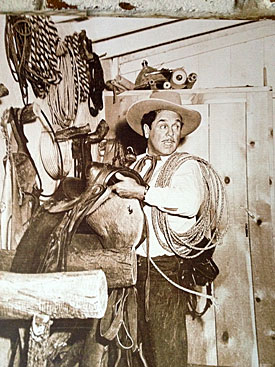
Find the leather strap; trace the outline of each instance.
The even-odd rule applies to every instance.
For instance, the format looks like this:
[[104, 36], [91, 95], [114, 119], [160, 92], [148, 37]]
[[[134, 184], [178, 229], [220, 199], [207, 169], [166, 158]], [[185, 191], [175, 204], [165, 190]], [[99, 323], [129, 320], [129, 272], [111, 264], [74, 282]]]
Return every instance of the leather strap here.
[[[113, 340], [118, 333], [120, 328], [123, 321], [123, 317], [124, 307], [127, 295], [125, 297], [125, 288], [123, 288], [122, 293], [120, 297], [117, 302], [117, 296], [119, 291], [117, 289], [113, 289], [108, 299], [107, 309], [104, 316], [101, 320], [100, 325], [100, 335], [108, 340]], [[113, 310], [115, 305], [117, 310], [113, 311]], [[115, 315], [113, 318], [113, 313]]]
[[146, 247], [147, 265], [147, 274], [145, 284], [145, 318], [146, 322], [148, 322], [150, 318], [149, 316], [150, 308], [150, 254], [149, 235], [149, 229], [148, 220], [146, 216], [144, 216], [145, 220], [146, 243]]

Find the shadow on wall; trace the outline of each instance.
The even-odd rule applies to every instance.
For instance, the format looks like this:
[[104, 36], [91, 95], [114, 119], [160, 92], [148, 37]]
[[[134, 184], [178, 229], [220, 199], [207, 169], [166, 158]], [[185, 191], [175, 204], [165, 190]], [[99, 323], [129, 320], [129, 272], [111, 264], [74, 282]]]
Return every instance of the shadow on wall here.
[[123, 121], [118, 123], [116, 127], [116, 136], [117, 138], [125, 148], [131, 146], [134, 150], [137, 155], [142, 153], [145, 152], [146, 148], [146, 139], [135, 132], [130, 128], [126, 121], [126, 120]]

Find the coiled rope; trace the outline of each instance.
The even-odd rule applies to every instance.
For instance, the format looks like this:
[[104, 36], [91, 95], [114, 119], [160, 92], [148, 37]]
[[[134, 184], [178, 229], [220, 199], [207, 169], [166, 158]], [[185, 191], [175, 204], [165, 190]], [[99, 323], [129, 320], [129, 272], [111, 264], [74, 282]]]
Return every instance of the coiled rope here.
[[31, 16], [30, 20], [32, 25], [31, 48], [30, 57], [27, 64], [28, 78], [32, 85], [32, 87], [36, 97], [45, 98], [48, 92], [49, 84], [58, 84], [62, 78], [62, 75], [58, 66], [58, 59], [56, 53], [57, 45], [61, 41], [53, 21], [49, 17], [35, 16]]
[[[190, 259], [197, 257], [206, 251], [214, 248], [221, 242], [227, 230], [228, 224], [228, 214], [226, 202], [226, 193], [221, 179], [218, 174], [210, 164], [202, 158], [190, 155], [186, 153], [176, 153], [171, 155], [162, 168], [157, 180], [156, 186], [161, 187], [170, 187], [173, 174], [182, 164], [189, 160], [194, 160], [198, 162], [201, 170], [204, 186], [204, 198], [202, 206], [196, 222], [189, 230], [183, 233], [177, 233], [170, 227], [167, 213], [161, 211], [154, 207], [152, 209], [152, 221], [154, 230], [157, 238], [161, 246], [166, 250], [171, 251], [183, 258]], [[210, 232], [210, 238], [206, 246], [202, 248], [198, 246], [204, 237], [208, 237]], [[222, 222], [226, 216], [226, 224], [224, 229], [222, 229]], [[166, 243], [160, 238], [160, 231], [165, 239]]]
[[50, 84], [58, 84], [62, 77], [61, 73], [58, 66], [56, 51], [57, 46], [60, 40], [54, 23], [48, 17], [36, 16], [7, 16], [6, 20], [5, 35], [5, 45], [7, 58], [13, 77], [19, 84], [24, 104], [28, 103], [28, 82], [30, 83], [36, 97], [45, 98]]
[[69, 127], [74, 123], [76, 115], [78, 104], [78, 100], [75, 100], [75, 90], [74, 75], [75, 65], [72, 53], [72, 50], [70, 50], [70, 45], [65, 45], [64, 43], [60, 43], [58, 50], [58, 54], [59, 68], [62, 73], [63, 77], [59, 84], [55, 85], [50, 85], [47, 100], [49, 106], [52, 119], [53, 125], [57, 125], [63, 128]]
[[5, 45], [7, 60], [9, 66], [13, 77], [15, 81], [19, 83], [19, 85], [23, 101], [25, 105], [28, 104], [28, 91], [27, 78], [25, 66], [28, 61], [30, 52], [31, 30], [31, 24], [29, 20], [24, 17], [6, 16], [5, 35]]
[[48, 101], [54, 123], [64, 128], [70, 126], [74, 123], [78, 111], [79, 103], [88, 101], [88, 108], [93, 117], [97, 116], [99, 111], [103, 109], [103, 99], [102, 94], [105, 87], [103, 70], [98, 56], [92, 51], [92, 41], [88, 39], [85, 31], [67, 36], [62, 41], [53, 21], [48, 16], [22, 16], [6, 16], [5, 44], [7, 59], [11, 72], [15, 80], [19, 85], [24, 105], [28, 104], [28, 83], [30, 83], [36, 97], [43, 99], [49, 95]]

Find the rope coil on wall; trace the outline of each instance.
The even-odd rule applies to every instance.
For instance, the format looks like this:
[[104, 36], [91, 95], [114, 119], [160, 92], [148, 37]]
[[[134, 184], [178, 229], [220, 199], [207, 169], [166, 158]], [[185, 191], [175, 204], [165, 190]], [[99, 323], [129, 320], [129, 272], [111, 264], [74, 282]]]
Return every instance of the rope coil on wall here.
[[51, 110], [52, 123], [61, 126], [62, 128], [71, 126], [74, 122], [80, 103], [88, 100], [89, 110], [94, 118], [103, 107], [102, 93], [105, 87], [103, 70], [99, 58], [92, 50], [92, 41], [87, 38], [85, 31], [68, 36], [62, 41], [53, 21], [49, 17], [36, 15], [30, 16], [6, 16], [5, 45], [8, 64], [15, 81], [18, 81], [24, 105], [28, 104], [28, 83], [30, 84], [36, 97], [44, 99], [48, 96], [48, 103]]

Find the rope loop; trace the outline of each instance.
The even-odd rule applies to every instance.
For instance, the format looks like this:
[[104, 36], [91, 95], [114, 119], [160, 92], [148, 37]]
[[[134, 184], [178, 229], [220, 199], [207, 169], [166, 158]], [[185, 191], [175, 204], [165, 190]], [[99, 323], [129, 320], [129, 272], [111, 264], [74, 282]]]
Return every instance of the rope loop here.
[[[170, 187], [173, 175], [181, 165], [190, 160], [198, 162], [202, 175], [204, 187], [204, 199], [195, 223], [190, 229], [183, 233], [179, 233], [175, 231], [170, 227], [168, 219], [168, 213], [163, 212], [154, 207], [152, 209], [152, 221], [154, 230], [157, 238], [161, 246], [166, 250], [174, 253], [183, 258], [190, 259], [195, 258], [207, 251], [215, 248], [222, 240], [227, 230], [228, 224], [228, 217], [226, 192], [221, 179], [218, 174], [210, 164], [202, 158], [185, 153], [175, 153], [171, 155], [162, 168], [156, 183], [156, 187]], [[204, 248], [198, 246], [204, 237], [210, 238], [208, 242]], [[222, 222], [225, 215], [226, 221], [225, 229], [222, 231]], [[160, 236], [160, 232], [164, 235], [165, 243]]]
[[[30, 36], [32, 32], [32, 29], [30, 21], [26, 18], [24, 19], [20, 19], [15, 22], [13, 26], [16, 32], [22, 36]], [[21, 29], [22, 24], [28, 27], [22, 28]]]

